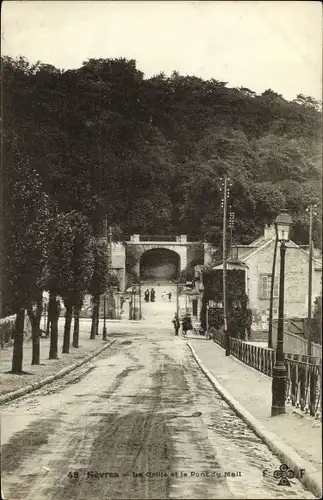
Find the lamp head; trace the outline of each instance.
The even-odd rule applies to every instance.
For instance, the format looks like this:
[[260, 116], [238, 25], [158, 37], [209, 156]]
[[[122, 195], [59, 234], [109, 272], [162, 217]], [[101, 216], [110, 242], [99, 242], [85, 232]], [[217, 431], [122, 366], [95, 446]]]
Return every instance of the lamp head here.
[[282, 242], [286, 242], [289, 240], [289, 236], [290, 228], [293, 222], [291, 217], [285, 209], [283, 209], [280, 214], [276, 217], [275, 224], [276, 232], [278, 240]]

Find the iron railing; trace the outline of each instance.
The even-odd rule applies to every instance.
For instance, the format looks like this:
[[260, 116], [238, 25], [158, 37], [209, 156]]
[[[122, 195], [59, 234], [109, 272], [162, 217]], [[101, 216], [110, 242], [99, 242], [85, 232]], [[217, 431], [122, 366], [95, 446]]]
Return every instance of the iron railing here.
[[286, 357], [290, 359], [295, 361], [306, 362], [312, 364], [321, 364], [322, 362], [321, 358], [320, 357], [304, 355], [302, 354], [286, 354]]
[[210, 331], [211, 337], [213, 340], [215, 342], [221, 346], [221, 347], [225, 348], [225, 334], [221, 332], [218, 330], [212, 328], [208, 331]]
[[300, 361], [286, 356], [285, 360], [287, 371], [287, 383], [286, 392], [287, 402], [290, 402], [295, 407], [316, 418], [322, 417], [322, 368], [321, 363], [310, 363], [308, 361]]
[[238, 339], [230, 337], [230, 350], [231, 354], [246, 364], [267, 375], [272, 377], [272, 373], [275, 362], [275, 351], [269, 349], [263, 348], [245, 343]]
[[[322, 414], [322, 362], [321, 358], [304, 355], [285, 353], [285, 362], [287, 370], [286, 401], [302, 411], [316, 418], [321, 418]], [[276, 350], [263, 348], [249, 344], [236, 338], [230, 337], [230, 353], [242, 362], [271, 377], [275, 363]], [[211, 328], [209, 332], [214, 342], [225, 348], [225, 334], [215, 329]]]

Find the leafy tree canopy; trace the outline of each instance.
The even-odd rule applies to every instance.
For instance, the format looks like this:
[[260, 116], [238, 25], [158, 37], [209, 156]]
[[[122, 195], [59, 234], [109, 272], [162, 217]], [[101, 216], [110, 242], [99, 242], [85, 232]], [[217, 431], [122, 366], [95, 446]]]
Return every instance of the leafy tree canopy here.
[[119, 226], [124, 235], [133, 232], [171, 233], [186, 233], [217, 242], [221, 225], [221, 177], [226, 173], [232, 180], [229, 202], [236, 216], [233, 240], [247, 243], [262, 233], [264, 223], [273, 219], [284, 204], [294, 217], [293, 236], [295, 242], [306, 244], [308, 239], [308, 222], [305, 210], [308, 203], [317, 202], [318, 212], [314, 229], [315, 244], [320, 246], [321, 182], [321, 152], [320, 147], [321, 103], [301, 94], [291, 102], [269, 89], [260, 95], [244, 87], [228, 88], [227, 83], [212, 79], [206, 80], [174, 71], [169, 77], [162, 73], [146, 79], [134, 60], [118, 59], [89, 59], [79, 69], [61, 70], [40, 62], [32, 64], [22, 57], [15, 59], [5, 56], [2, 60], [4, 130], [17, 136], [24, 152], [28, 157], [42, 184], [44, 192], [57, 204], [58, 210], [66, 213], [74, 210], [88, 217], [94, 229], [104, 214], [108, 214], [109, 224]]

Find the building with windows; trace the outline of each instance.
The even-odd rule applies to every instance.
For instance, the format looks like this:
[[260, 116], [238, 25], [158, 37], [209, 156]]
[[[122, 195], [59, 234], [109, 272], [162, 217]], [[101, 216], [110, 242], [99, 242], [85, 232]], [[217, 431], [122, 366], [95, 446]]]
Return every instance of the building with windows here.
[[[275, 226], [265, 226], [264, 235], [248, 245], [234, 245], [231, 250], [231, 256], [228, 260], [228, 269], [244, 269], [246, 278], [246, 293], [249, 299], [249, 307], [252, 311], [253, 316], [252, 331], [268, 331], [268, 325], [272, 268], [275, 243]], [[307, 249], [289, 241], [287, 244], [285, 266], [285, 300], [284, 313], [286, 318], [298, 318], [307, 317], [308, 297], [309, 254]], [[313, 305], [317, 296], [321, 295], [322, 281], [322, 266], [320, 252], [315, 251], [313, 262], [312, 293]], [[278, 243], [274, 289], [273, 314], [274, 319], [278, 317], [279, 282], [280, 260], [279, 244]], [[215, 269], [221, 269], [223, 265], [218, 265]]]

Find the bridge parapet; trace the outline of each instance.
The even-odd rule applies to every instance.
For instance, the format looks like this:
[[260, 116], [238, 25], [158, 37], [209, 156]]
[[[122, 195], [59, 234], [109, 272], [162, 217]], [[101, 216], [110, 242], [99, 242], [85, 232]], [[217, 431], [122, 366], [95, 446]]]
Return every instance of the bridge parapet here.
[[158, 235], [134, 234], [130, 236], [130, 243], [151, 242], [164, 242], [162, 243], [169, 242], [186, 243], [188, 242], [187, 235]]

